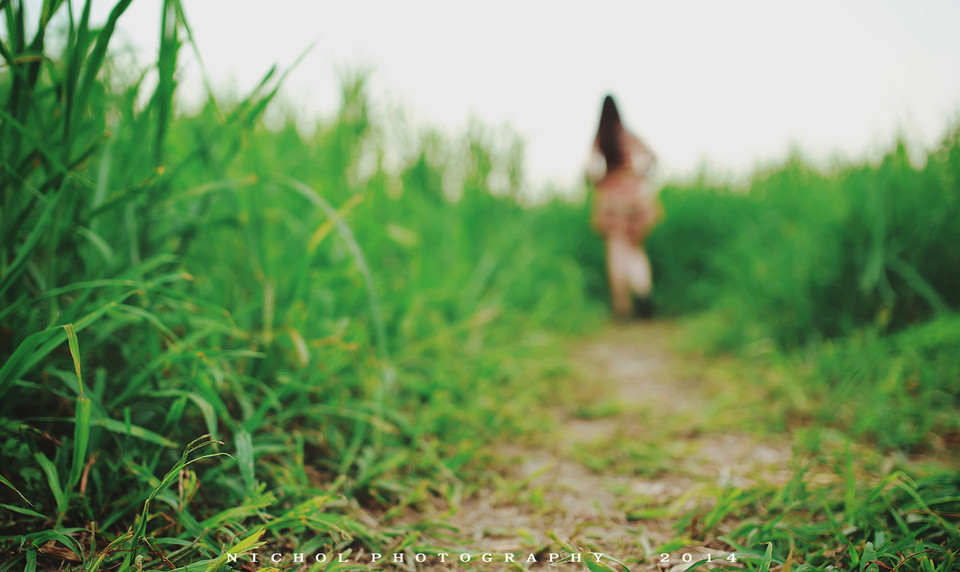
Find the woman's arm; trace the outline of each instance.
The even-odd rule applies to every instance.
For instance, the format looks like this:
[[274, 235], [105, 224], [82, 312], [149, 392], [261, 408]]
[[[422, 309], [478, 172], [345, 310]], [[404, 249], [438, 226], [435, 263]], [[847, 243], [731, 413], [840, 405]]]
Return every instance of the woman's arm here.
[[638, 175], [644, 177], [648, 176], [656, 162], [656, 157], [650, 148], [638, 137], [631, 133], [626, 133], [626, 145], [628, 149], [632, 170]]
[[606, 173], [606, 162], [604, 156], [599, 147], [599, 140], [595, 139], [594, 144], [587, 161], [585, 168], [585, 176], [588, 182], [595, 183], [604, 177]]

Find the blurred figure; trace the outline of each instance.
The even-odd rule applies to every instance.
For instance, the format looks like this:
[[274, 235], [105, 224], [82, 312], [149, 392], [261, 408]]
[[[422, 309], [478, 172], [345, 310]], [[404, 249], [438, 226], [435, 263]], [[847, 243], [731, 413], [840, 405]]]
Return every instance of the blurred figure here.
[[614, 314], [619, 319], [629, 319], [635, 315], [635, 297], [639, 297], [640, 313], [648, 317], [653, 310], [649, 298], [652, 288], [651, 268], [643, 244], [659, 217], [658, 208], [649, 179], [655, 160], [654, 154], [639, 138], [625, 129], [613, 98], [608, 95], [604, 100], [599, 125], [587, 171], [587, 178], [594, 183], [592, 227], [605, 238], [608, 276]]

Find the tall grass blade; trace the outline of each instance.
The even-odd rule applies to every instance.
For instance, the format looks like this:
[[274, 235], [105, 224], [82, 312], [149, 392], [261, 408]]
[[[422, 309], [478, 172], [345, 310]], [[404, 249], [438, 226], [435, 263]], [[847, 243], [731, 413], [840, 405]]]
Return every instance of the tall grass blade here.
[[99, 417], [89, 421], [89, 425], [100, 427], [114, 433], [134, 437], [147, 442], [164, 447], [173, 448], [179, 447], [179, 444], [157, 433], [139, 426], [123, 422], [115, 419]]
[[0, 369], [0, 398], [6, 393], [12, 384], [16, 381], [37, 362], [36, 355], [41, 348], [48, 347], [50, 339], [59, 338], [61, 331], [59, 327], [55, 327], [29, 335], [17, 348]]
[[15, 282], [21, 279], [24, 270], [31, 257], [50, 226], [54, 223], [54, 214], [64, 193], [60, 191], [48, 201], [39, 219], [32, 229], [27, 239], [17, 252], [16, 257], [10, 265], [3, 269], [3, 273], [0, 277], [0, 297], [2, 297]]
[[[0, 507], [1, 507], [10, 511], [32, 517], [42, 519], [47, 521], [48, 517], [36, 511], [17, 506], [6, 504], [4, 503], [0, 503]], [[0, 481], [2, 482], [6, 480], [0, 477]]]
[[97, 81], [97, 77], [106, 61], [108, 47], [115, 31], [118, 20], [124, 14], [131, 4], [133, 0], [119, 0], [114, 5], [106, 21], [96, 34], [96, 43], [91, 53], [86, 58], [84, 64], [84, 75], [77, 94], [76, 100], [79, 109], [85, 109], [89, 104], [90, 95]]
[[35, 506], [11, 483], [11, 482], [1, 475], [0, 476], [0, 483], [5, 485], [12, 490], [25, 502], [31, 506]]
[[324, 212], [330, 220], [335, 220], [337, 230], [344, 241], [350, 249], [356, 263], [364, 277], [367, 293], [369, 309], [375, 326], [376, 347], [382, 359], [389, 362], [389, 353], [386, 332], [380, 302], [375, 290], [374, 281], [362, 250], [349, 227], [342, 219], [337, 210], [318, 194], [314, 189], [299, 181], [286, 176], [280, 176], [278, 180], [285, 186], [295, 191], [305, 197]]
[[907, 263], [899, 256], [894, 255], [889, 258], [888, 262], [890, 269], [898, 275], [918, 294], [922, 297], [936, 314], [945, 314], [950, 313], [950, 308], [936, 291], [923, 277], [917, 270]]
[[68, 487], [72, 489], [79, 483], [81, 477], [81, 473], [86, 460], [86, 454], [90, 438], [92, 407], [90, 398], [81, 396], [77, 398], [75, 413], [75, 426], [72, 461], [70, 474], [68, 482]]
[[57, 520], [58, 524], [62, 520], [69, 505], [69, 498], [61, 486], [59, 474], [55, 465], [47, 456], [40, 452], [36, 452], [34, 457], [41, 470], [46, 477], [49, 488], [55, 500], [57, 512]]
[[248, 491], [252, 491], [256, 488], [255, 469], [255, 458], [251, 434], [244, 430], [240, 430], [235, 436], [237, 452], [237, 461], [239, 466], [242, 479]]

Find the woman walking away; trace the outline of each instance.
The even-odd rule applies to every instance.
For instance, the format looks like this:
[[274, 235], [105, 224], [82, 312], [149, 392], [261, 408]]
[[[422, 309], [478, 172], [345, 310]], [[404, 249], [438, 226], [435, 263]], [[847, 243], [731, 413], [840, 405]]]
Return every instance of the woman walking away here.
[[650, 263], [643, 246], [647, 236], [657, 221], [659, 213], [649, 178], [655, 157], [649, 148], [637, 137], [624, 128], [616, 104], [610, 95], [604, 99], [599, 125], [587, 171], [587, 178], [595, 183], [592, 227], [605, 238], [608, 276], [614, 315], [619, 319], [628, 319], [634, 316], [634, 296], [639, 297], [643, 313], [649, 315], [651, 309], [649, 297], [652, 287]]

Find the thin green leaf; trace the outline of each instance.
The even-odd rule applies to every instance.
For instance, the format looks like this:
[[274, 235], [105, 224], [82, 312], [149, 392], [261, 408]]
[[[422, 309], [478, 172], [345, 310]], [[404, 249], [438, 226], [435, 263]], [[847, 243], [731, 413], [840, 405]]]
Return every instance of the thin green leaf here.
[[772, 541], [767, 543], [767, 548], [764, 555], [758, 572], [769, 572], [771, 566], [773, 555], [773, 545]]
[[75, 424], [72, 461], [68, 487], [73, 488], [79, 483], [84, 465], [86, 461], [86, 452], [88, 447], [90, 436], [92, 408], [91, 400], [86, 397], [78, 397], [76, 402], [75, 417]]
[[[62, 327], [57, 326], [43, 330], [30, 335], [21, 343], [0, 370], [0, 398], [8, 391], [11, 385], [28, 371], [43, 360], [56, 348], [60, 346], [66, 337], [66, 333]], [[133, 290], [104, 299], [95, 310], [73, 323], [74, 332], [80, 332], [105, 314], [115, 308], [125, 299], [141, 291]]]
[[119, 549], [124, 543], [129, 541], [133, 536], [133, 529], [128, 529], [125, 533], [119, 536], [110, 543], [107, 547], [100, 551], [90, 564], [90, 566], [86, 572], [98, 572], [104, 560]]
[[[28, 509], [21, 507], [16, 506], [3, 503], [0, 503], [0, 507], [4, 508], [11, 511], [28, 516], [44, 519], [48, 519], [47, 516], [33, 510]], [[5, 480], [1, 476], [0, 480]]]
[[239, 430], [236, 435], [237, 459], [242, 479], [248, 490], [254, 490], [256, 486], [255, 473], [254, 452], [251, 434], [245, 430]]
[[62, 326], [66, 333], [68, 343], [68, 347], [72, 357], [78, 382], [79, 390], [79, 397], [84, 398], [83, 382], [79, 352], [79, 345], [76, 333], [73, 324], [67, 324]]
[[[53, 215], [60, 200], [64, 193], [59, 191], [53, 198], [48, 201], [40, 217], [30, 230], [27, 239], [17, 252], [17, 256], [0, 277], [0, 297], [19, 279], [35, 249], [44, 235], [48, 231], [47, 227], [55, 221]], [[4, 114], [0, 108], [0, 115]]]
[[36, 572], [37, 568], [37, 551], [34, 547], [29, 547], [26, 551], [26, 561], [24, 569], [24, 572]]
[[124, 435], [128, 435], [149, 442], [166, 447], [176, 448], [180, 445], [173, 441], [156, 433], [139, 426], [127, 424], [118, 420], [107, 418], [92, 419], [91, 424], [105, 429], [112, 432]]
[[57, 468], [43, 453], [37, 452], [34, 457], [41, 469], [47, 478], [48, 485], [54, 497], [57, 506], [58, 520], [63, 516], [67, 509], [69, 504], [69, 499], [62, 489]]
[[114, 6], [107, 20], [97, 34], [97, 39], [95, 47], [84, 63], [85, 73], [76, 98], [79, 109], [85, 109], [90, 93], [105, 60], [109, 43], [112, 38], [118, 20], [131, 4], [132, 0], [120, 0]]
[[24, 501], [31, 506], [34, 506], [33, 503], [28, 500], [13, 484], [1, 475], [0, 476], [0, 483], [4, 484], [15, 492]]
[[30, 335], [18, 346], [0, 369], [0, 398], [6, 393], [11, 385], [25, 373], [36, 361], [38, 349], [44, 347], [54, 338], [62, 341], [63, 331], [58, 327], [52, 327]]

